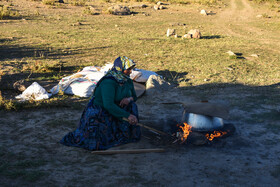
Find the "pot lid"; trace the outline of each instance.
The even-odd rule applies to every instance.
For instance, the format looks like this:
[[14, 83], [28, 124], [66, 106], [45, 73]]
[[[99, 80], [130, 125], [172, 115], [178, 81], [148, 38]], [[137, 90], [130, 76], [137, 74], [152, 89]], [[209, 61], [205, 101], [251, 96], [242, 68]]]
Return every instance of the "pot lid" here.
[[138, 98], [143, 95], [146, 89], [145, 85], [138, 83], [133, 81], [134, 86], [136, 94], [136, 95]]
[[229, 116], [229, 110], [227, 106], [221, 104], [211, 103], [191, 103], [189, 104], [185, 103], [183, 104], [185, 112], [197, 114], [207, 115], [208, 116], [219, 117], [225, 119], [227, 119]]

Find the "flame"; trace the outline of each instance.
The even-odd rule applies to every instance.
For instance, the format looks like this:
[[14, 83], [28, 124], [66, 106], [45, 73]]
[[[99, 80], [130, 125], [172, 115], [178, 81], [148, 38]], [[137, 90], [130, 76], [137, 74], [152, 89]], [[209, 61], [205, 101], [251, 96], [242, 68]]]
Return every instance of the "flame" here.
[[183, 141], [187, 141], [186, 140], [189, 135], [191, 131], [192, 133], [191, 128], [193, 127], [184, 122], [183, 124], [185, 125], [183, 126], [180, 125], [179, 128], [181, 128], [183, 132], [181, 132], [179, 136], [181, 140], [181, 141], [185, 142]]
[[212, 140], [217, 137], [221, 137], [225, 135], [226, 134], [228, 133], [224, 131], [214, 131], [213, 133], [209, 134], [210, 133], [205, 134], [206, 138], [210, 141], [214, 141]]

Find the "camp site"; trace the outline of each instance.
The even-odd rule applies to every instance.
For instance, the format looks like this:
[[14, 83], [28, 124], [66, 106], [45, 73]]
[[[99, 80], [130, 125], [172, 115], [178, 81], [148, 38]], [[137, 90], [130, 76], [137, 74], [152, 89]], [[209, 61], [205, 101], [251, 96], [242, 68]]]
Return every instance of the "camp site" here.
[[0, 186], [183, 186], [279, 186], [280, 181], [280, 0], [169, 0], [165, 1], [145, 0], [0, 0], [0, 181]]

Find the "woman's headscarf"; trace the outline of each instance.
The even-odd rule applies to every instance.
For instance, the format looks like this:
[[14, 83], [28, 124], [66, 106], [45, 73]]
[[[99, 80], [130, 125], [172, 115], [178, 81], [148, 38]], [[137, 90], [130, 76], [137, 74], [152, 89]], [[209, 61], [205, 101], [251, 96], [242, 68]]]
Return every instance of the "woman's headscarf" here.
[[116, 80], [119, 84], [123, 84], [130, 78], [122, 72], [124, 72], [124, 70], [134, 67], [136, 65], [132, 60], [125, 56], [119, 56], [114, 62], [114, 64], [112, 68], [99, 80], [95, 88], [96, 91], [96, 89], [104, 79], [111, 79]]
[[119, 56], [114, 62], [114, 64], [111, 70], [109, 70], [105, 76], [112, 76], [118, 83], [122, 83], [126, 82], [129, 77], [123, 73], [125, 69], [126, 70], [130, 68], [132, 68], [136, 65], [132, 60], [125, 56]]

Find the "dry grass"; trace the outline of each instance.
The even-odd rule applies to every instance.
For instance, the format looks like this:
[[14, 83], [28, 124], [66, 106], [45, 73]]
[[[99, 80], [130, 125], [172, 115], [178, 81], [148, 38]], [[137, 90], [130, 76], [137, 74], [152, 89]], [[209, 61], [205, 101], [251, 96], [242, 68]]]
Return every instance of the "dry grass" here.
[[[29, 7], [23, 5], [17, 9], [26, 20], [17, 20], [1, 25], [0, 61], [1, 65], [21, 64], [13, 69], [14, 73], [29, 72], [34, 72], [38, 75], [42, 74], [41, 79], [28, 77], [32, 80], [43, 80], [58, 79], [85, 66], [94, 65], [101, 66], [108, 62], [112, 62], [118, 55], [125, 55], [135, 60], [139, 68], [155, 71], [168, 81], [176, 84], [181, 87], [208, 84], [240, 84], [256, 86], [270, 85], [278, 83], [280, 79], [280, 65], [279, 51], [275, 49], [279, 46], [279, 17], [275, 16], [271, 18], [261, 18], [266, 20], [249, 19], [244, 22], [235, 21], [231, 22], [219, 15], [227, 11], [221, 9], [222, 1], [191, 1], [192, 4], [178, 4], [164, 5], [168, 8], [161, 11], [153, 11], [154, 3], [129, 1], [120, 3], [126, 5], [137, 5], [145, 3], [150, 7], [144, 8], [133, 8], [134, 16], [119, 16], [104, 14], [108, 7], [114, 4], [101, 1], [69, 1], [59, 6], [42, 6], [42, 2], [34, 1], [28, 1]], [[180, 37], [190, 30], [197, 28], [202, 32], [202, 39], [183, 40]], [[101, 10], [99, 15], [88, 14], [85, 9], [89, 5]], [[166, 37], [167, 28], [175, 28], [179, 38]], [[200, 9], [206, 9], [215, 13], [206, 17], [199, 14]], [[225, 53], [229, 50], [242, 55], [232, 59]], [[72, 6], [75, 2], [84, 2], [86, 6]], [[242, 11], [246, 6], [239, 0], [238, 6]], [[53, 72], [49, 77], [44, 76], [44, 72]], [[262, 8], [269, 15], [274, 14], [267, 9]], [[21, 0], [13, 0], [14, 4], [21, 3]], [[200, 5], [210, 3], [215, 6]], [[258, 53], [258, 58], [250, 56]], [[1, 70], [7, 74], [9, 71]]]

